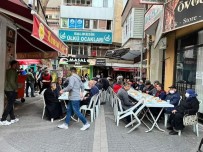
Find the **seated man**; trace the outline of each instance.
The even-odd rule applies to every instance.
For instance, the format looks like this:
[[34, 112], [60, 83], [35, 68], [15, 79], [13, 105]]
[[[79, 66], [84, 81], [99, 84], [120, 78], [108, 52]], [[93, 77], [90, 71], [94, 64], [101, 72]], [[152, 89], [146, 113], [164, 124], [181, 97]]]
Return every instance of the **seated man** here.
[[148, 79], [145, 83], [145, 87], [143, 89], [144, 94], [145, 93], [149, 93], [153, 88], [154, 90], [154, 87]]
[[175, 107], [178, 106], [180, 98], [180, 95], [177, 91], [175, 85], [173, 85], [168, 88], [170, 88], [169, 92], [166, 96], [165, 101], [169, 101], [168, 100], [171, 102], [169, 103], [174, 105], [174, 107], [171, 107], [165, 108], [165, 112], [169, 114], [170, 114], [172, 110], [174, 110]]
[[121, 101], [122, 106], [123, 110], [126, 110], [130, 108], [136, 104], [134, 103], [130, 100], [127, 92], [131, 87], [131, 85], [127, 83], [125, 83], [122, 88], [119, 89], [117, 95]]
[[[130, 100], [127, 92], [131, 87], [131, 85], [127, 83], [125, 83], [123, 87], [119, 89], [117, 95], [121, 101], [122, 106], [123, 110], [126, 110], [134, 106], [136, 104], [134, 103]], [[131, 120], [130, 115], [128, 118], [127, 116], [127, 121], [129, 122], [131, 121], [130, 118]]]
[[117, 78], [117, 82], [113, 85], [113, 90], [116, 94], [121, 87], [122, 89], [123, 81], [123, 77], [122, 76], [118, 76]]
[[88, 85], [90, 89], [90, 91], [87, 96], [84, 97], [80, 104], [83, 105], [89, 105], [91, 99], [94, 95], [99, 93], [99, 89], [98, 88], [95, 84], [94, 80], [90, 80], [88, 83]]
[[46, 115], [49, 119], [53, 118], [55, 119], [60, 118], [61, 114], [62, 116], [62, 111], [61, 104], [58, 99], [58, 90], [56, 88], [56, 83], [51, 83], [51, 87], [47, 88], [45, 92], [44, 93], [44, 98], [46, 105]]
[[161, 100], [165, 100], [166, 94], [166, 92], [164, 90], [163, 85], [159, 83], [159, 85], [158, 83], [156, 87], [157, 91], [155, 95], [155, 97], [159, 97]]

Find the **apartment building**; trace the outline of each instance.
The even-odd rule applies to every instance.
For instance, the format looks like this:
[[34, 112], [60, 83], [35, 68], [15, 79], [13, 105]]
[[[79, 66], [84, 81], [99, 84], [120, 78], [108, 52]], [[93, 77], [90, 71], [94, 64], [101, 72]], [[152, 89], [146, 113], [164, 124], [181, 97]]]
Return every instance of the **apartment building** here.
[[62, 0], [60, 10], [60, 24], [59, 35], [60, 39], [64, 41], [69, 47], [69, 56], [74, 57], [82, 57], [95, 60], [92, 65], [85, 66], [88, 68], [94, 65], [94, 75], [102, 73], [106, 76], [108, 75], [106, 68], [106, 62], [108, 62], [104, 57], [107, 50], [111, 50], [117, 48], [121, 46], [121, 27], [120, 25], [121, 19], [120, 15], [122, 10], [117, 7], [122, 8], [122, 0], [115, 1], [113, 0]]

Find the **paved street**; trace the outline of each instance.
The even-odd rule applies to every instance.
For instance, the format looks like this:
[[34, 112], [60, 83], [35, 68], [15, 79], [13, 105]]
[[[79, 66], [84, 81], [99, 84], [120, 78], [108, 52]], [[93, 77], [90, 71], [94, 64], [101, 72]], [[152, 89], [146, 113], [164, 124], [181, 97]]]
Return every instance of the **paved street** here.
[[[146, 127], [142, 125], [136, 130], [129, 134], [125, 133], [130, 129], [124, 127], [124, 123], [122, 120], [118, 128], [114, 122], [113, 111], [108, 102], [104, 105], [101, 106], [100, 114], [94, 123], [91, 123], [91, 128], [86, 131], [79, 131], [82, 124], [81, 122], [77, 122], [71, 121], [71, 123], [68, 130], [57, 129], [57, 125], [61, 123], [56, 120], [52, 124], [50, 121], [41, 119], [43, 104], [41, 97], [32, 98], [27, 98], [25, 103], [16, 102], [16, 114], [20, 120], [19, 122], [9, 126], [0, 126], [0, 152], [61, 152], [65, 151], [72, 152], [135, 152], [194, 152], [196, 151], [200, 140], [203, 134], [203, 127], [200, 125], [200, 136], [198, 139], [192, 131], [191, 127], [186, 127], [181, 137], [177, 136], [169, 136], [167, 131], [162, 133], [156, 130], [156, 129], [149, 133], [145, 133]], [[160, 122], [160, 125], [163, 129], [163, 122]]]

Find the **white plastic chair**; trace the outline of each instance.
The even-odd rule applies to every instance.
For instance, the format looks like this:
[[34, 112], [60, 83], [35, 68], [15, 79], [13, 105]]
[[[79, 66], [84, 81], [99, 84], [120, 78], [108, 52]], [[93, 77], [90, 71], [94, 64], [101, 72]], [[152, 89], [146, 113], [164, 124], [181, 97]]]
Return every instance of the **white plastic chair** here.
[[[46, 90], [45, 88], [41, 93], [43, 100], [43, 104], [44, 104], [43, 108], [42, 119], [43, 119], [45, 114], [46, 106], [44, 95], [44, 93]], [[55, 121], [54, 120], [54, 118], [51, 118], [51, 122]]]
[[[164, 126], [167, 127], [168, 117], [169, 119], [170, 114], [166, 113], [164, 113]], [[178, 103], [178, 105], [180, 105], [182, 98], [182, 97], [181, 95]]]
[[82, 105], [80, 108], [81, 113], [83, 110], [85, 115], [86, 113], [86, 111], [90, 111], [91, 119], [91, 121], [92, 123], [95, 118], [95, 111], [94, 113], [96, 103], [98, 98], [98, 95], [100, 94], [97, 94], [93, 96], [90, 101], [89, 105]]
[[[196, 132], [197, 137], [199, 137], [199, 133], [198, 124], [198, 119], [195, 121], [194, 122], [192, 125], [193, 127], [193, 132]], [[181, 136], [181, 130], [179, 130], [178, 133], [179, 136]], [[199, 106], [202, 102], [202, 100], [198, 100], [199, 102]], [[197, 116], [197, 113], [196, 114]]]
[[101, 95], [101, 90], [97, 96], [97, 101], [95, 105], [96, 118], [97, 116], [98, 118], [99, 112], [99, 111], [101, 103], [100, 99]]
[[143, 100], [141, 100], [136, 104], [132, 107], [124, 111], [122, 107], [121, 100], [116, 96], [117, 105], [114, 105], [117, 107], [116, 111], [117, 109], [116, 114], [116, 123], [118, 127], [119, 125], [119, 120], [120, 120], [130, 115], [131, 116], [131, 120], [132, 122], [132, 117], [135, 113], [134, 111], [137, 107], [143, 103]]

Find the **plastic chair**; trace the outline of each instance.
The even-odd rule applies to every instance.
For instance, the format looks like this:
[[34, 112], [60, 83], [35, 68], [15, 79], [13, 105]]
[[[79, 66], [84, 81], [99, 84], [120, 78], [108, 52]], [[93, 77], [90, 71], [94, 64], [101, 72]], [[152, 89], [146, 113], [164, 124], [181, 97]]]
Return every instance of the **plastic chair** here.
[[100, 99], [101, 95], [101, 91], [100, 91], [97, 97], [97, 101], [95, 105], [96, 118], [97, 116], [98, 118], [99, 112], [99, 111], [101, 103]]
[[[199, 137], [199, 133], [198, 124], [198, 118], [197, 121], [196, 119], [192, 125], [193, 127], [193, 132], [196, 132], [197, 137]], [[178, 133], [179, 136], [181, 136], [181, 130], [179, 130]], [[199, 106], [202, 102], [202, 100], [198, 100], [199, 102]], [[197, 115], [199, 114], [196, 113], [197, 118], [198, 116]]]
[[90, 101], [89, 105], [82, 105], [80, 108], [81, 113], [83, 110], [85, 115], [86, 113], [86, 111], [90, 111], [91, 119], [91, 121], [92, 123], [95, 118], [95, 111], [94, 113], [96, 103], [98, 98], [98, 95], [100, 94], [97, 94], [93, 96]]
[[[169, 119], [170, 114], [166, 113], [164, 113], [164, 126], [167, 127], [168, 117]], [[178, 103], [178, 105], [180, 105], [182, 98], [182, 97], [181, 95]]]
[[116, 106], [118, 107], [116, 113], [116, 123], [118, 127], [119, 125], [119, 120], [120, 120], [130, 115], [131, 117], [131, 122], [132, 120], [132, 116], [136, 113], [134, 111], [137, 107], [143, 103], [143, 100], [141, 100], [136, 104], [132, 107], [124, 111], [122, 107], [121, 100], [116, 96], [117, 105]]

